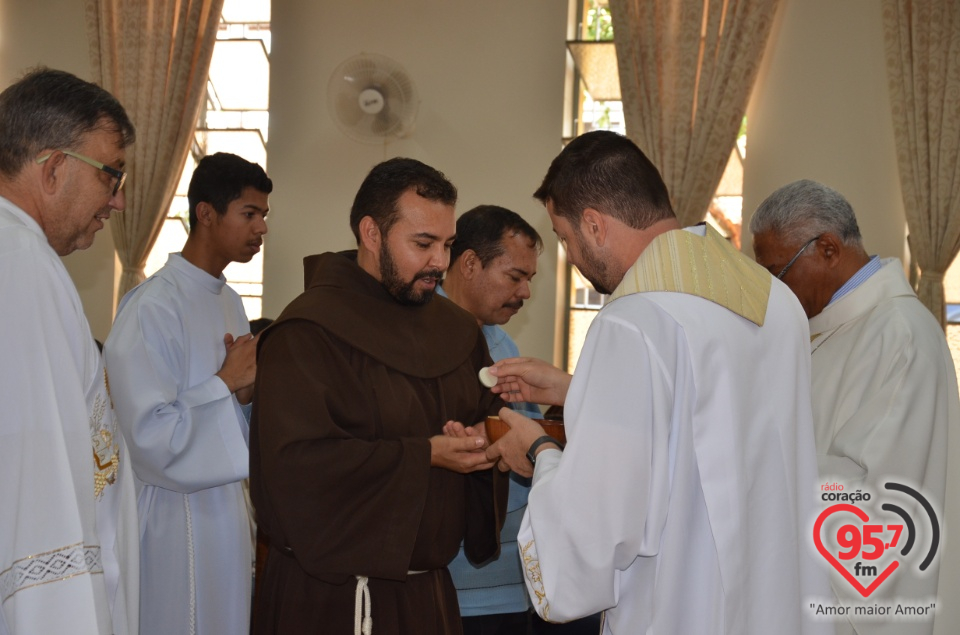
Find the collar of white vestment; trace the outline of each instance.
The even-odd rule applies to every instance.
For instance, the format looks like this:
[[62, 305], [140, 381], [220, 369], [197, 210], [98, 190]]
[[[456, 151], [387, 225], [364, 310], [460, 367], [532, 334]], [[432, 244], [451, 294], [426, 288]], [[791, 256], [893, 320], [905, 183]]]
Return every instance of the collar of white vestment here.
[[809, 320], [811, 339], [815, 349], [818, 344], [816, 340], [822, 336], [829, 336], [840, 327], [857, 319], [866, 313], [874, 310], [881, 301], [895, 297], [917, 297], [905, 275], [902, 262], [897, 258], [882, 258], [880, 270], [868, 278], [852, 291], [826, 306], [820, 313]]
[[758, 325], [763, 326], [773, 277], [768, 272], [737, 250], [712, 227], [705, 225], [683, 230], [672, 230], [659, 235], [646, 247], [637, 260], [627, 271], [623, 279], [611, 296], [611, 301], [629, 294], [658, 291], [675, 292], [698, 296], [715, 303]]
[[223, 289], [226, 285], [226, 277], [222, 274], [217, 278], [185, 259], [180, 251], [175, 253], [170, 253], [166, 264], [170, 267], [176, 269], [208, 291], [215, 294], [220, 294]]

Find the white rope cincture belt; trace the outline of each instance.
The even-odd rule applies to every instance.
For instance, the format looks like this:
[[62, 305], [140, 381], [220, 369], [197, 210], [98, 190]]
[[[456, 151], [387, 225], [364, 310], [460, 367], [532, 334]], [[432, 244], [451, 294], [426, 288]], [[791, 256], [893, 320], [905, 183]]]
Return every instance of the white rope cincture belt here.
[[357, 584], [355, 598], [355, 624], [354, 635], [372, 635], [371, 597], [368, 582], [368, 577], [364, 576], [356, 576], [358, 582]]
[[[367, 576], [355, 576], [357, 580], [355, 599], [355, 624], [354, 635], [372, 635], [372, 605]], [[407, 574], [412, 575], [426, 573], [426, 571], [408, 571]]]

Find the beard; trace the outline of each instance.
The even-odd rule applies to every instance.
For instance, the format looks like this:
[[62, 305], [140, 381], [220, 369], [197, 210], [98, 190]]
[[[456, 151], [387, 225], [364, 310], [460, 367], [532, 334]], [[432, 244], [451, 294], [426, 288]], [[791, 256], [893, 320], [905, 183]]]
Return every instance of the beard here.
[[588, 249], [582, 235], [575, 229], [574, 234], [579, 246], [581, 264], [577, 265], [577, 268], [584, 277], [590, 282], [597, 292], [605, 295], [609, 295], [613, 292], [613, 288], [603, 280], [608, 277], [608, 269], [607, 264]]
[[418, 280], [432, 278], [439, 284], [442, 278], [442, 271], [436, 268], [423, 270], [414, 275], [413, 279], [408, 282], [401, 279], [396, 264], [387, 248], [386, 241], [382, 241], [380, 249], [380, 271], [381, 283], [399, 304], [410, 306], [421, 306], [427, 304], [433, 297], [436, 289], [419, 291], [414, 287]]

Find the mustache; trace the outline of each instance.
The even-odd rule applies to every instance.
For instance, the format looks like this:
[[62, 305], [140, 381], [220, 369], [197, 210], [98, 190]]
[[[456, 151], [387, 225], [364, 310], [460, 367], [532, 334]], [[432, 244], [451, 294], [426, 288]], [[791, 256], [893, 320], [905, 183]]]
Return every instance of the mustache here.
[[415, 282], [420, 279], [427, 279], [431, 278], [439, 283], [442, 279], [442, 271], [436, 268], [434, 269], [424, 270], [416, 274], [411, 282]]
[[504, 307], [518, 310], [522, 308], [524, 304], [523, 300], [519, 300], [515, 302], [508, 302], [503, 305]]

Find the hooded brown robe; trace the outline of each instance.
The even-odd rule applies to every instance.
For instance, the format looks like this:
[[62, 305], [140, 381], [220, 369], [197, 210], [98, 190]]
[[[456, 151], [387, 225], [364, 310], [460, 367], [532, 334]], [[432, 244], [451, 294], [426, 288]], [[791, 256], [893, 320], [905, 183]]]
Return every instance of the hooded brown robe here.
[[379, 282], [358, 266], [355, 252], [311, 256], [305, 260], [307, 288], [261, 336], [250, 443], [251, 493], [259, 526], [269, 537], [271, 549], [257, 594], [254, 632], [290, 634], [353, 633], [357, 576], [369, 576], [374, 634], [444, 634], [461, 632], [456, 592], [446, 568], [463, 539], [469, 560], [479, 564], [498, 554], [508, 480], [490, 470], [464, 475], [430, 465], [430, 437], [439, 434], [448, 419], [473, 425], [504, 405], [478, 382], [477, 370], [491, 363], [481, 331], [471, 315], [439, 295], [422, 307], [400, 305]]

